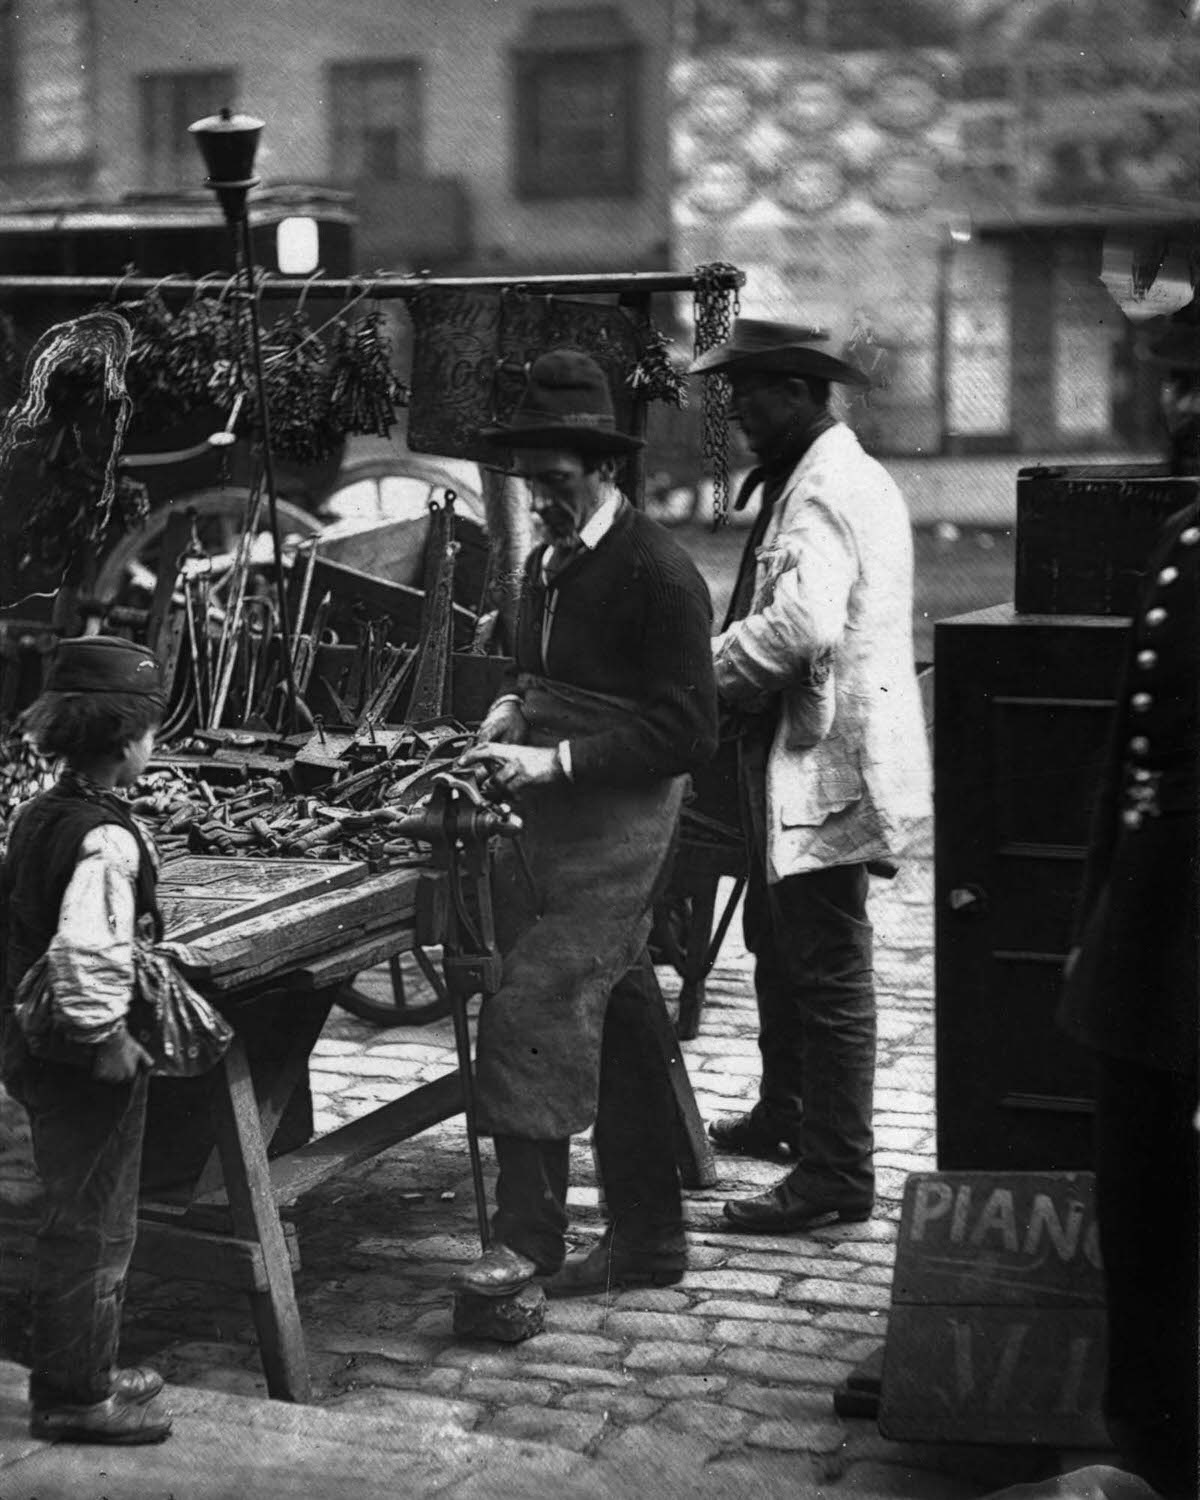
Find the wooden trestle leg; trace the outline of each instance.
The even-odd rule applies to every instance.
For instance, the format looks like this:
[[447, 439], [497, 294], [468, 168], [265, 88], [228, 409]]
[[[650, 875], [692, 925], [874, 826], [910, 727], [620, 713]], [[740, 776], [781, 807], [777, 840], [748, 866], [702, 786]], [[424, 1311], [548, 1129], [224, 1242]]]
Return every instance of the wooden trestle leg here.
[[269, 1394], [276, 1399], [307, 1403], [312, 1395], [304, 1341], [286, 1242], [273, 1194], [256, 1098], [244, 1045], [236, 1036], [219, 1070], [214, 1111], [218, 1144], [234, 1235], [261, 1245], [266, 1286], [249, 1292]]

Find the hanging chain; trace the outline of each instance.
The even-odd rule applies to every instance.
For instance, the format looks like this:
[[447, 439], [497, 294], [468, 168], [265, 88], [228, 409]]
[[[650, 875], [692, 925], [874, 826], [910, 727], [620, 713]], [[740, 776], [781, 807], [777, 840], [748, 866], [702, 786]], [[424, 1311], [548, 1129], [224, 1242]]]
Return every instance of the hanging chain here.
[[[697, 357], [729, 338], [733, 318], [741, 311], [738, 291], [722, 284], [732, 275], [741, 276], [737, 268], [727, 263], [715, 262], [696, 267], [694, 274], [694, 350]], [[702, 448], [705, 465], [713, 484], [713, 529], [726, 524], [728, 516], [728, 443], [727, 412], [730, 396], [728, 378], [722, 374], [704, 377], [702, 407]]]

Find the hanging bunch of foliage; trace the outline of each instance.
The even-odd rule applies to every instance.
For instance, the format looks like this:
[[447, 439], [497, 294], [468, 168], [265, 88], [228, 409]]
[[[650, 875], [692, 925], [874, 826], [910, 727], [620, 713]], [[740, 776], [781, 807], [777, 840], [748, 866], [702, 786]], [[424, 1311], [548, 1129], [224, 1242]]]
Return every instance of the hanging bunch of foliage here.
[[643, 353], [626, 380], [634, 394], [641, 400], [656, 400], [681, 408], [687, 406], [687, 388], [686, 379], [670, 357], [670, 340], [647, 318], [638, 321], [643, 344]]
[[395, 408], [407, 404], [408, 392], [392, 372], [389, 346], [381, 330], [382, 314], [372, 313], [351, 324], [335, 321], [330, 334], [330, 384], [329, 399], [331, 420], [343, 432], [387, 436], [395, 420]]
[[[267, 393], [274, 446], [281, 455], [300, 463], [321, 463], [336, 453], [344, 436], [331, 411], [330, 396], [332, 380], [328, 350], [323, 340], [316, 336], [301, 310], [281, 316], [266, 339], [271, 353], [267, 358]], [[258, 422], [256, 393], [250, 404], [249, 419], [251, 427]]]

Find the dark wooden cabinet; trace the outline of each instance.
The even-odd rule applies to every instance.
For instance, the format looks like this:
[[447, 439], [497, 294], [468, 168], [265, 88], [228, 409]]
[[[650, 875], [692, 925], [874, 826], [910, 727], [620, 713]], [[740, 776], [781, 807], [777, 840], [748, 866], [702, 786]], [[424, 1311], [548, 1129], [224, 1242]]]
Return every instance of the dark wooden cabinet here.
[[1019, 614], [1006, 604], [940, 623], [935, 627], [935, 893], [938, 1161], [940, 1169], [1021, 1170], [1085, 1169], [1091, 1166], [1092, 1066], [1087, 1053], [1056, 1028], [1055, 1013], [1087, 842], [1089, 822], [1114, 704], [1128, 620], [1122, 617]]

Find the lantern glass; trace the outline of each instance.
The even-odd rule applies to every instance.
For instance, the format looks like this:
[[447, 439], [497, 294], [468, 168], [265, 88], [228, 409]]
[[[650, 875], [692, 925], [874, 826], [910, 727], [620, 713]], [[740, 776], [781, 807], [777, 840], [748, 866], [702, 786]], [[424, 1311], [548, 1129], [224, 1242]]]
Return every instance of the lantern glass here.
[[319, 266], [319, 228], [316, 220], [310, 217], [286, 217], [278, 223], [276, 231], [276, 258], [279, 271], [285, 275], [301, 275], [313, 272]]

